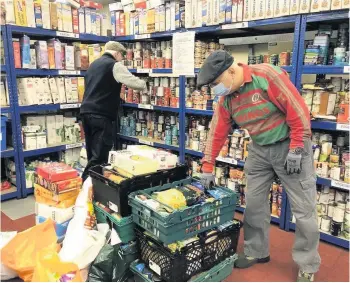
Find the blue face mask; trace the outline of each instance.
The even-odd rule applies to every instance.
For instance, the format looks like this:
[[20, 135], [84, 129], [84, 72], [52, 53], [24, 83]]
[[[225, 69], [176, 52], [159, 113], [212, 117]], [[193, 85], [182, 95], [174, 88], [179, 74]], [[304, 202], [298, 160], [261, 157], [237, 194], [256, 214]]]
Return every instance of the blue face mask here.
[[222, 83], [220, 83], [212, 88], [212, 91], [213, 89], [215, 95], [218, 96], [223, 96], [227, 95], [231, 93], [231, 88], [232, 88], [233, 80], [230, 87], [230, 88], [226, 88], [224, 84]]

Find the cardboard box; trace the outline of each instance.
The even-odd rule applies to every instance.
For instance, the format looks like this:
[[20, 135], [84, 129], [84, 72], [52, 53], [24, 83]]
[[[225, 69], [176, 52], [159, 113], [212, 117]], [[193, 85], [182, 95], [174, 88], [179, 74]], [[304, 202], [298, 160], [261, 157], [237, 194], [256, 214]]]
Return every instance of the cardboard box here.
[[32, 0], [26, 0], [26, 5], [27, 11], [26, 9], [27, 21], [27, 26], [30, 27], [35, 28], [36, 26], [35, 20], [35, 16], [34, 9], [35, 11], [34, 5], [34, 1]]
[[5, 4], [6, 18], [6, 24], [10, 24], [12, 25], [16, 24], [16, 21], [14, 7], [14, 0], [5, 0]]
[[232, 0], [231, 18], [231, 22], [233, 23], [237, 22], [238, 5], [238, 0]]
[[[154, 33], [155, 31], [155, 9], [151, 9], [147, 11], [147, 33]], [[124, 14], [127, 15], [127, 13]]]
[[340, 0], [332, 0], [331, 6], [331, 10], [337, 10], [342, 8], [342, 1]]
[[[251, 4], [252, 0], [243, 0], [243, 21], [250, 21], [251, 19]], [[280, 0], [276, 0], [277, 2]]]
[[321, 0], [311, 0], [310, 8], [310, 12], [319, 12], [320, 10], [320, 4]]
[[243, 20], [244, 8], [244, 0], [237, 0], [237, 20], [235, 21], [240, 22], [244, 21]]
[[66, 4], [62, 4], [63, 23], [63, 30], [67, 32], [73, 32], [73, 28], [72, 11], [71, 6], [70, 6]]
[[30, 52], [31, 60], [30, 67], [28, 68], [32, 69], [36, 69], [37, 68], [36, 61], [36, 53], [35, 48], [30, 48]]
[[85, 33], [85, 13], [84, 8], [79, 8], [78, 10], [79, 26], [79, 32], [81, 33]]
[[49, 68], [52, 69], [56, 69], [55, 60], [55, 51], [53, 42], [48, 42], [48, 58]]
[[30, 66], [30, 59], [31, 61], [30, 54], [30, 39], [28, 36], [24, 35], [25, 36], [21, 37], [20, 43], [21, 47], [21, 54], [22, 68], [29, 68]]
[[35, 90], [37, 99], [37, 103], [40, 105], [46, 104], [45, 103], [45, 99], [43, 87], [41, 79], [42, 78], [36, 77], [32, 79], [34, 80], [33, 81]]
[[13, 44], [14, 60], [15, 68], [21, 68], [22, 64], [21, 63], [21, 51], [19, 39], [13, 39]]
[[102, 18], [101, 14], [97, 13], [96, 14], [96, 34], [97, 36], [101, 36], [101, 24]]
[[50, 2], [50, 15], [51, 25], [51, 29], [56, 30], [58, 29], [58, 21], [57, 8], [57, 4], [54, 2]]
[[[108, 35], [108, 31], [110, 31], [108, 23], [107, 15], [103, 13], [102, 15], [101, 22], [101, 36], [106, 36]], [[133, 24], [132, 27], [133, 29]], [[134, 34], [133, 32], [132, 34]]]
[[78, 79], [76, 77], [72, 77], [74, 78], [71, 78], [71, 89], [72, 101], [73, 103], [77, 103], [79, 101], [78, 94]]
[[342, 0], [342, 9], [349, 9], [350, 7], [350, 1], [348, 0]]
[[272, 18], [274, 15], [274, 1], [272, 0], [266, 0], [266, 18]]
[[57, 224], [61, 224], [65, 222], [70, 220], [74, 215], [74, 206], [72, 206], [68, 208], [59, 208], [52, 206], [50, 206], [45, 204], [37, 203], [36, 201], [35, 206], [35, 214], [46, 219], [50, 218], [56, 222]]
[[232, 0], [226, 0], [226, 4], [225, 19], [225, 24], [229, 24], [232, 23]]
[[[64, 141], [64, 116], [62, 115], [55, 115], [55, 119], [56, 137], [56, 142], [59, 143], [63, 143]], [[46, 187], [45, 185], [44, 187]]]
[[[191, 28], [192, 26], [193, 21], [192, 20], [192, 1], [190, 0], [185, 0], [185, 28]], [[170, 17], [170, 3], [169, 5], [169, 19]], [[168, 18], [168, 14], [167, 13], [166, 18]], [[167, 4], [169, 3], [165, 4], [168, 6]]]
[[72, 8], [72, 19], [73, 29], [73, 33], [77, 33], [78, 35], [79, 31], [79, 20], [78, 9]]
[[71, 191], [60, 194], [57, 195], [41, 186], [37, 184], [34, 184], [34, 193], [35, 197], [38, 196], [44, 197], [44, 198], [52, 200], [56, 202], [58, 202], [62, 201], [76, 197], [79, 193], [80, 191], [79, 189], [71, 190]]
[[49, 69], [48, 58], [47, 42], [45, 41], [36, 41], [35, 44], [36, 55], [37, 63], [38, 68], [43, 69]]
[[34, 133], [25, 133], [23, 134], [24, 144], [24, 149], [27, 150], [33, 150], [37, 149], [37, 145], [36, 134]]
[[67, 103], [73, 103], [72, 91], [71, 78], [67, 77], [65, 77], [64, 80], [65, 91]]
[[55, 80], [59, 97], [60, 104], [61, 103], [66, 103], [66, 97], [64, 83], [64, 78], [62, 77], [55, 77]]
[[51, 76], [48, 80], [50, 89], [50, 91], [52, 98], [54, 104], [59, 104], [60, 102], [60, 94], [59, 96], [57, 85], [55, 79], [52, 77]]
[[14, 0], [14, 5], [15, 19], [16, 25], [23, 26], [27, 26], [27, 21], [26, 8], [26, 4], [25, 0]]
[[36, 93], [34, 85], [33, 78], [27, 77], [25, 78], [19, 78], [18, 81], [18, 91], [21, 97], [21, 101], [25, 103], [22, 105], [33, 105], [38, 104]]
[[79, 102], [82, 102], [84, 94], [85, 89], [84, 78], [85, 77], [78, 77], [78, 97]]
[[91, 9], [87, 8], [85, 8], [85, 33], [90, 34], [92, 33], [91, 15]]
[[221, 24], [225, 23], [226, 15], [226, 0], [219, 0], [219, 23]]
[[39, 185], [43, 187], [47, 190], [55, 195], [59, 195], [67, 192], [76, 190], [81, 188], [82, 184], [82, 179], [79, 177], [77, 177], [70, 179], [54, 182], [53, 182], [42, 177], [35, 173], [34, 178], [34, 183]]
[[115, 36], [116, 34], [116, 12], [114, 11], [112, 11], [110, 16], [111, 18], [111, 28], [112, 36]]
[[46, 148], [47, 146], [47, 138], [45, 133], [38, 133], [40, 134], [36, 134], [36, 138], [37, 148]]
[[96, 34], [96, 11], [93, 9], [90, 10], [91, 18], [91, 34]]
[[73, 70], [75, 69], [74, 52], [74, 46], [70, 46], [66, 45], [65, 48], [65, 59], [66, 57], [65, 68], [67, 70]]
[[300, 0], [291, 0], [290, 5], [290, 15], [300, 14], [299, 13]]
[[219, 16], [220, 4], [220, 0], [213, 0], [213, 6], [212, 4], [213, 12], [213, 25], [218, 25], [219, 23]]
[[57, 144], [56, 136], [55, 117], [54, 115], [47, 115], [46, 118], [46, 123], [47, 137], [47, 141], [48, 145], [53, 145]]
[[58, 30], [63, 31], [63, 10], [62, 5], [61, 3], [57, 3], [57, 16], [58, 26]]
[[332, 0], [320, 0], [320, 11], [327, 11], [331, 9], [331, 4]]
[[48, 29], [52, 28], [51, 27], [50, 14], [50, 9], [49, 0], [41, 0], [42, 19], [43, 24], [43, 28]]
[[43, 87], [43, 89], [45, 100], [45, 104], [52, 104], [52, 98], [49, 85], [48, 79], [47, 77], [45, 78], [41, 78], [41, 83]]

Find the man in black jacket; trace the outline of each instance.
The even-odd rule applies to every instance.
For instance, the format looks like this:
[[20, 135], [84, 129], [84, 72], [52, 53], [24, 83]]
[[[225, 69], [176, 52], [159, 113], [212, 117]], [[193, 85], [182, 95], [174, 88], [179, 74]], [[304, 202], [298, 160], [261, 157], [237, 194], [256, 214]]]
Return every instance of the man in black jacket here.
[[85, 91], [80, 111], [85, 135], [85, 140], [87, 153], [88, 163], [82, 176], [84, 181], [88, 176], [88, 171], [93, 166], [107, 162], [109, 152], [112, 148], [114, 142], [113, 137], [113, 126], [117, 116], [118, 107], [120, 103], [120, 93], [122, 84], [136, 90], [146, 90], [146, 82], [132, 75], [122, 63], [126, 50], [124, 46], [118, 42], [110, 41], [105, 46], [105, 53], [91, 64], [85, 76]]

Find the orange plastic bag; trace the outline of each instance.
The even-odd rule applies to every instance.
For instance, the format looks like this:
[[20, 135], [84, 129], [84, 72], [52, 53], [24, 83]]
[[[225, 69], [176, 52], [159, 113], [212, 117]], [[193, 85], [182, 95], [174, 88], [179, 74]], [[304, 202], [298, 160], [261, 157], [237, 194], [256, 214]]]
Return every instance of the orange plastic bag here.
[[32, 282], [83, 282], [80, 271], [77, 265], [73, 263], [63, 262], [60, 260], [59, 256], [56, 252], [51, 249], [42, 249], [38, 254], [36, 258], [36, 263], [33, 276], [32, 278]]
[[48, 220], [27, 230], [19, 233], [1, 250], [1, 260], [3, 264], [17, 272], [20, 278], [27, 282], [32, 280], [33, 273], [34, 271], [37, 253], [43, 249], [50, 249], [53, 251], [58, 252], [59, 248], [53, 220], [49, 219]]

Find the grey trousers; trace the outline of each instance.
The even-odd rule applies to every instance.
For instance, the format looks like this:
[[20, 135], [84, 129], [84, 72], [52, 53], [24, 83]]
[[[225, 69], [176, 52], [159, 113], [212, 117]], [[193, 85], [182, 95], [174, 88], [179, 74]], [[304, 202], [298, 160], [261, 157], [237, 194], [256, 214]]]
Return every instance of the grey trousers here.
[[270, 187], [276, 174], [280, 180], [288, 196], [290, 203], [292, 212], [296, 219], [295, 243], [293, 249], [293, 259], [299, 267], [301, 271], [309, 273], [314, 273], [318, 271], [321, 260], [318, 252], [319, 240], [319, 231], [317, 222], [316, 203], [316, 177], [313, 162], [313, 156], [311, 140], [309, 139], [304, 142], [304, 151], [302, 155], [302, 170], [300, 174], [287, 175], [284, 166], [285, 160], [288, 153], [290, 140], [288, 139], [272, 145], [264, 146], [260, 146], [253, 142], [249, 144], [249, 154], [244, 169], [247, 179], [246, 206], [244, 217], [244, 251], [245, 255], [255, 258], [263, 258], [269, 256], [269, 241], [270, 213], [268, 198]]

